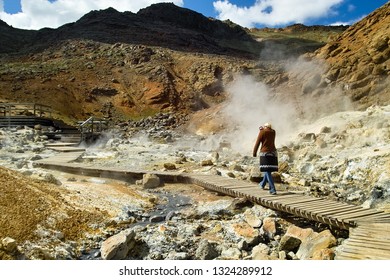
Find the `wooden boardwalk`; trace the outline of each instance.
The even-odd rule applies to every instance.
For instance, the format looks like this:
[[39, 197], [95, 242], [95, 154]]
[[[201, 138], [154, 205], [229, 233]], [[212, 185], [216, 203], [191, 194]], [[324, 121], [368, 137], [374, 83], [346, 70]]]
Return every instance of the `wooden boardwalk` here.
[[262, 190], [254, 183], [216, 175], [181, 173], [177, 172], [165, 172], [137, 170], [127, 170], [115, 168], [104, 168], [86, 167], [73, 161], [83, 154], [82, 150], [60, 154], [52, 158], [36, 161], [35, 165], [43, 168], [60, 170], [66, 172], [91, 176], [131, 180], [137, 180], [147, 173], [157, 174], [163, 181], [168, 183], [177, 182], [195, 184], [210, 190], [236, 197], [243, 197], [262, 206], [294, 215], [300, 217], [330, 225], [342, 229], [349, 229], [350, 235], [342, 246], [342, 250], [336, 256], [336, 260], [351, 259], [390, 259], [390, 214], [375, 210], [323, 198], [313, 197], [287, 191], [278, 191], [278, 195], [270, 195], [267, 190]]

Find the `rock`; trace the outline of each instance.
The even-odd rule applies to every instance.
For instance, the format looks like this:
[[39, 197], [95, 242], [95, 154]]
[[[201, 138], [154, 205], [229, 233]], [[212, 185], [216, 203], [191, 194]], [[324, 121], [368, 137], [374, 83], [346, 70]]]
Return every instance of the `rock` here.
[[256, 229], [250, 226], [248, 223], [244, 222], [240, 222], [232, 225], [233, 230], [236, 237], [240, 240], [244, 239], [249, 245], [256, 245], [260, 240], [260, 235], [259, 230]]
[[262, 228], [264, 232], [269, 239], [273, 239], [276, 234], [276, 222], [274, 218], [268, 217], [263, 220], [263, 224]]
[[261, 173], [259, 169], [259, 167], [255, 166], [257, 167], [252, 167], [250, 171], [250, 173], [249, 180], [253, 182], [260, 182], [262, 177]]
[[244, 213], [244, 219], [251, 227], [255, 228], [259, 228], [261, 227], [263, 222], [261, 218], [256, 214], [252, 208], [247, 210]]
[[329, 248], [325, 248], [327, 249], [324, 249], [314, 252], [312, 259], [315, 260], [334, 260], [335, 254], [334, 250]]
[[287, 255], [288, 258], [292, 260], [298, 260], [299, 259], [294, 252], [290, 251]]
[[235, 178], [236, 177], [234, 173], [232, 172], [227, 172], [226, 175], [231, 178]]
[[335, 237], [331, 233], [329, 230], [325, 230], [317, 234], [314, 232], [304, 239], [302, 239], [302, 243], [299, 248], [296, 254], [299, 259], [304, 260], [310, 259], [314, 259], [314, 256], [318, 257], [319, 256], [329, 256], [329, 254], [325, 254], [322, 250], [327, 249], [337, 245], [337, 241]]
[[45, 181], [59, 186], [62, 185], [61, 181], [56, 178], [55, 176], [50, 173], [48, 173], [44, 175], [43, 180]]
[[216, 244], [214, 243], [212, 243], [205, 239], [204, 239], [199, 242], [195, 255], [196, 259], [205, 260], [211, 260], [216, 258], [219, 256], [219, 252], [216, 249]]
[[242, 254], [240, 250], [237, 248], [229, 248], [222, 250], [221, 254], [220, 259], [229, 260], [240, 260], [242, 258]]
[[269, 260], [271, 259], [269, 255], [270, 251], [270, 248], [265, 244], [259, 244], [252, 249], [251, 256], [252, 260]]
[[33, 161], [39, 160], [43, 158], [39, 155], [35, 155], [31, 157], [30, 160]]
[[136, 235], [134, 231], [130, 229], [127, 229], [109, 238], [103, 242], [100, 250], [101, 252], [102, 259], [107, 260], [119, 260], [123, 259], [127, 256], [131, 249], [133, 249], [135, 245], [135, 237]]
[[331, 132], [331, 128], [326, 126], [324, 128], [323, 126], [320, 130], [320, 133], [330, 133]]
[[168, 170], [176, 170], [176, 165], [172, 163], [164, 163], [164, 168]]
[[[284, 236], [289, 236], [297, 238], [301, 240], [301, 241], [305, 239], [312, 234], [313, 234], [314, 231], [310, 228], [303, 229], [294, 225], [292, 225], [287, 228], [287, 230]], [[283, 237], [282, 238], [283, 240]]]
[[321, 148], [322, 149], [327, 147], [327, 143], [322, 139], [318, 138], [315, 143], [316, 143], [317, 147]]
[[285, 251], [287, 252], [292, 251], [296, 252], [302, 242], [299, 238], [286, 234], [281, 239], [279, 245], [279, 250], [281, 251]]
[[238, 164], [235, 164], [230, 167], [232, 169], [230, 170], [241, 172], [245, 172], [245, 171], [242, 166]]
[[162, 215], [156, 215], [151, 217], [150, 217], [149, 221], [152, 223], [156, 223], [160, 222], [165, 221], [166, 217]]
[[214, 151], [213, 153], [212, 151], [211, 157], [214, 162], [217, 162], [220, 157], [220, 154], [218, 152]]
[[214, 165], [211, 159], [206, 159], [208, 160], [202, 160], [200, 164], [202, 166], [210, 166]]
[[16, 240], [13, 239], [9, 237], [6, 237], [1, 240], [1, 247], [5, 252], [9, 253], [13, 253], [17, 248], [17, 244]]
[[198, 205], [196, 209], [195, 209], [197, 213], [200, 217], [205, 217], [209, 218], [213, 216], [229, 215], [230, 216], [235, 214], [231, 212], [231, 207], [230, 209], [231, 204], [231, 200], [219, 200], [221, 201], [203, 202], [202, 204]]
[[167, 260], [188, 260], [189, 258], [189, 257], [188, 253], [182, 252], [170, 252], [166, 258], [164, 259]]
[[147, 174], [149, 173], [143, 175], [143, 177], [142, 184], [145, 189], [151, 189], [156, 188], [161, 185], [160, 179], [157, 175], [153, 174]]
[[280, 260], [284, 260], [287, 259], [287, 255], [285, 251], [279, 251], [279, 256], [278, 256]]
[[230, 205], [229, 208], [229, 210], [234, 211], [238, 210], [242, 210], [246, 208], [247, 207], [253, 207], [253, 202], [245, 198], [234, 198], [234, 199]]
[[300, 134], [299, 135], [300, 139], [301, 137], [302, 142], [312, 142], [316, 140], [316, 135], [313, 133], [302, 133]]

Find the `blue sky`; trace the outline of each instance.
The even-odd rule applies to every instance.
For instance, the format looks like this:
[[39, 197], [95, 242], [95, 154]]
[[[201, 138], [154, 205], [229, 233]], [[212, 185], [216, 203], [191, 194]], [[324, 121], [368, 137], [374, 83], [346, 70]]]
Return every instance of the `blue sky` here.
[[82, 16], [92, 10], [98, 10], [112, 7], [122, 12], [127, 11], [135, 12], [154, 3], [163, 2], [172, 2], [177, 5], [196, 11], [206, 16], [224, 20], [228, 19], [245, 27], [281, 27], [297, 23], [302, 23], [306, 25], [349, 25], [358, 21], [386, 3], [389, 0], [173, 0], [167, 1], [157, 0], [40, 0], [0, 0], [0, 19], [17, 28], [28, 29], [39, 29], [45, 27], [57, 28], [63, 24], [76, 21]]

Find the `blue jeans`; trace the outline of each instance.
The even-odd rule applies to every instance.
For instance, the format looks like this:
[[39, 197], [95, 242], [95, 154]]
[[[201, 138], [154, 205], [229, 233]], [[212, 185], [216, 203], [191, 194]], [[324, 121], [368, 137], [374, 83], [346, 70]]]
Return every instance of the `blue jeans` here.
[[271, 171], [268, 171], [264, 172], [263, 180], [260, 183], [261, 188], [264, 188], [267, 182], [269, 183], [269, 189], [270, 193], [276, 193], [276, 189], [275, 188], [273, 179], [271, 173]]

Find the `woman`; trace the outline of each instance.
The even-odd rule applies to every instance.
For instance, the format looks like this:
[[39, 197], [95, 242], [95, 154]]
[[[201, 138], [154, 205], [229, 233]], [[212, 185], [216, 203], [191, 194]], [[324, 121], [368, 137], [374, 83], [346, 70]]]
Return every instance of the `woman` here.
[[269, 122], [263, 125], [265, 126], [258, 128], [260, 129], [253, 151], [253, 156], [256, 157], [258, 149], [261, 143], [260, 156], [260, 171], [264, 172], [263, 180], [259, 184], [263, 190], [267, 182], [269, 183], [269, 190], [271, 195], [276, 195], [276, 191], [274, 183], [272, 176], [272, 171], [278, 171], [278, 164], [277, 151], [275, 145], [275, 141], [276, 133]]

